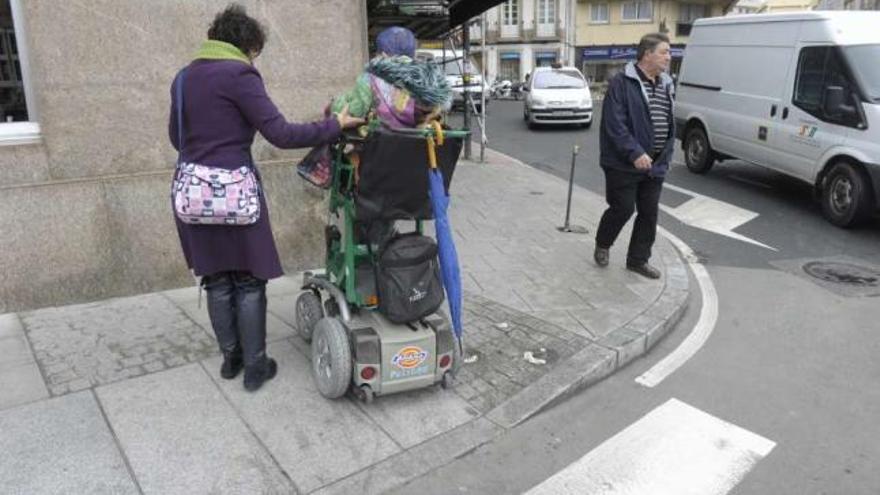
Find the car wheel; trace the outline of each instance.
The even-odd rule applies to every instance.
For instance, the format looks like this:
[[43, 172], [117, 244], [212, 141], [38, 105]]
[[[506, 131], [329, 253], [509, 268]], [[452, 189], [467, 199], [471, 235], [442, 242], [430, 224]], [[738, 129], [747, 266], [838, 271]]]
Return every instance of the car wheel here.
[[833, 165], [825, 180], [822, 195], [822, 206], [823, 214], [829, 222], [837, 226], [845, 228], [854, 227], [865, 221], [871, 213], [871, 205], [873, 201], [873, 195], [868, 181], [862, 172], [855, 166], [846, 162], [841, 162]]
[[709, 171], [714, 164], [715, 160], [714, 152], [711, 149], [708, 139], [704, 130], [700, 127], [693, 127], [687, 131], [684, 144], [685, 158], [686, 166], [692, 173], [703, 174]]
[[528, 121], [529, 120], [529, 116], [524, 106], [523, 113], [523, 119], [524, 121]]

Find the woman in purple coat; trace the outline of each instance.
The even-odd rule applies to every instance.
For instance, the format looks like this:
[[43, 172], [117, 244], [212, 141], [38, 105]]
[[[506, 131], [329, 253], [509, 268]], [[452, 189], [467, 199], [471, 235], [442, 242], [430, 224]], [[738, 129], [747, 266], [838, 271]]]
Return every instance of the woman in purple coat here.
[[[342, 129], [362, 124], [363, 120], [350, 117], [346, 109], [323, 121], [305, 124], [289, 123], [269, 98], [260, 74], [251, 64], [264, 47], [266, 36], [260, 23], [247, 15], [243, 6], [232, 5], [216, 16], [196, 57], [183, 71], [183, 146], [179, 143], [175, 89], [181, 77], [177, 77], [171, 88], [172, 102], [169, 123], [169, 137], [185, 162], [229, 169], [251, 166], [259, 178], [250, 150], [256, 131], [278, 148], [309, 147], [336, 140]], [[220, 371], [222, 378], [233, 379], [244, 367], [244, 388], [254, 392], [277, 373], [277, 363], [266, 355], [266, 282], [283, 274], [271, 229], [265, 197], [261, 196], [261, 215], [256, 223], [244, 226], [184, 224], [177, 219], [177, 228], [187, 265], [202, 281], [208, 295], [209, 316], [224, 359]]]

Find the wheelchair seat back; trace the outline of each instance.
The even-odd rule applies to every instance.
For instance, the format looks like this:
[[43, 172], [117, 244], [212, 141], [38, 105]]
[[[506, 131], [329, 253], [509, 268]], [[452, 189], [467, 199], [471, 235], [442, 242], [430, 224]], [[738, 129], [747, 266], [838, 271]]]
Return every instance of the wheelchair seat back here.
[[[401, 134], [386, 130], [375, 130], [365, 141], [360, 154], [359, 177], [355, 216], [359, 221], [409, 219], [427, 220], [434, 218], [429, 195], [429, 165], [426, 139], [422, 136]], [[437, 165], [442, 172], [445, 188], [448, 194], [450, 184], [463, 143], [463, 138], [446, 138], [443, 146], [436, 147]]]

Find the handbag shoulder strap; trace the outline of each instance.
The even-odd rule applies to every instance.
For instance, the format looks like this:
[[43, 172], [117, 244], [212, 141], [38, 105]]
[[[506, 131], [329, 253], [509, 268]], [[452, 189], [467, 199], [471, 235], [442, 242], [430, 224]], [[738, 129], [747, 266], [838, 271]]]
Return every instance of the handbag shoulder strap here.
[[183, 161], [184, 138], [183, 125], [183, 86], [186, 67], [177, 74], [175, 87], [176, 99], [178, 138], [179, 162]]

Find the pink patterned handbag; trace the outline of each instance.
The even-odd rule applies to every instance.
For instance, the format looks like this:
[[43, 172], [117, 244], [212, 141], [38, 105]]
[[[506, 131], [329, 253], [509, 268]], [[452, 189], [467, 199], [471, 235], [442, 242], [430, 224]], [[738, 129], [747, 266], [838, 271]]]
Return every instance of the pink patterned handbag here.
[[[257, 174], [252, 167], [246, 166], [231, 170], [185, 162], [181, 151], [172, 185], [172, 197], [175, 214], [180, 221], [187, 224], [216, 225], [249, 225], [257, 222], [260, 216], [261, 207], [260, 200], [261, 188]], [[183, 97], [182, 88], [185, 69], [179, 73], [176, 87], [178, 135], [178, 150], [184, 150], [183, 125]]]
[[250, 167], [244, 166], [234, 170], [230, 170], [189, 163], [180, 163], [173, 184], [173, 200], [175, 213], [183, 223], [196, 224], [247, 225], [257, 222], [260, 215], [260, 187], [255, 173]]

